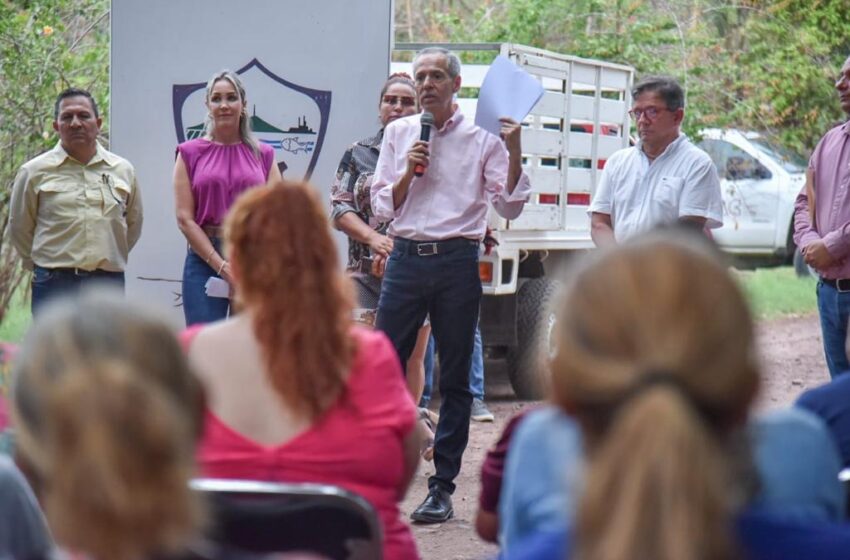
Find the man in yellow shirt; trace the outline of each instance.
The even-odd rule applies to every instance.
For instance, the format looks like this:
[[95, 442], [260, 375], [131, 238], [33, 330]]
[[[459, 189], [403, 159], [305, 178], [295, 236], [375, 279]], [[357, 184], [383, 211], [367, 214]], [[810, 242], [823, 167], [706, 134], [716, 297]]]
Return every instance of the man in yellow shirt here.
[[7, 234], [21, 257], [24, 267], [33, 271], [32, 286], [32, 313], [49, 298], [62, 293], [77, 292], [82, 286], [95, 281], [105, 281], [123, 288], [128, 254], [140, 236], [142, 223], [142, 204], [133, 166], [126, 160], [104, 149], [97, 141], [102, 121], [91, 93], [70, 87], [58, 95], [54, 108], [54, 128], [61, 139], [57, 146], [27, 162], [20, 168], [13, 185]]

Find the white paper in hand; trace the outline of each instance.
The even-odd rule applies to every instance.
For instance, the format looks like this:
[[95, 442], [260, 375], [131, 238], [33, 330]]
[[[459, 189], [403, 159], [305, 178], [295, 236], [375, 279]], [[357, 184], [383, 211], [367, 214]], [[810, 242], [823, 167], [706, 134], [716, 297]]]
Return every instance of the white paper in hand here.
[[526, 72], [503, 55], [499, 55], [491, 65], [479, 91], [475, 120], [476, 125], [494, 134], [499, 136], [501, 125], [499, 121], [499, 117], [509, 117], [520, 123], [525, 118], [544, 93], [544, 88], [538, 80]]
[[218, 298], [230, 298], [230, 285], [223, 279], [216, 277], [210, 277], [205, 285], [205, 292], [207, 296]]

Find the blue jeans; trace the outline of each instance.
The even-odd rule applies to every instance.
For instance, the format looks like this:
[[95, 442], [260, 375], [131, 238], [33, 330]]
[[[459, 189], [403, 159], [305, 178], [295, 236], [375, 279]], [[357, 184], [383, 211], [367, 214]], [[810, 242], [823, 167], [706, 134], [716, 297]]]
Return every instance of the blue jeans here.
[[850, 292], [839, 292], [837, 288], [819, 281], [817, 285], [817, 298], [825, 356], [831, 379], [850, 369], [845, 347], [847, 339], [848, 321], [850, 317]]
[[[184, 265], [182, 286], [183, 309], [187, 327], [199, 323], [209, 323], [226, 318], [228, 314], [230, 301], [224, 298], [213, 298], [206, 295], [205, 288], [206, 283], [210, 277], [221, 277], [207, 263], [189, 247]], [[211, 237], [211, 241], [217, 252], [221, 251], [221, 239]]]
[[[472, 360], [470, 371], [470, 389], [474, 399], [484, 400], [484, 374], [483, 351], [482, 341], [479, 327], [476, 327]], [[424, 368], [425, 376], [422, 397], [419, 404], [420, 407], [428, 407], [430, 403], [433, 381], [433, 372], [435, 345], [433, 336], [430, 335], [424, 361]]]
[[483, 352], [482, 341], [480, 332], [480, 328], [476, 326], [474, 338], [474, 347], [469, 377], [470, 389], [474, 399], [484, 400], [484, 375]]
[[123, 292], [125, 283], [124, 272], [113, 272], [100, 270], [86, 271], [63, 268], [47, 268], [35, 265], [33, 271], [31, 287], [31, 313], [35, 317], [45, 303], [50, 300], [59, 296], [76, 294], [86, 287], [92, 285], [107, 285], [119, 289]]
[[441, 405], [440, 417], [435, 436], [435, 475], [429, 479], [429, 487], [437, 486], [451, 494], [455, 488], [453, 481], [459, 472], [463, 453], [467, 444], [472, 396], [469, 385], [469, 374], [482, 289], [478, 273], [478, 242], [460, 238], [439, 242], [437, 254], [419, 255], [421, 244], [397, 237], [386, 267], [378, 309], [376, 327], [386, 333], [396, 349], [401, 364], [406, 363], [414, 347], [419, 329], [426, 316], [430, 315], [433, 335], [439, 348]]

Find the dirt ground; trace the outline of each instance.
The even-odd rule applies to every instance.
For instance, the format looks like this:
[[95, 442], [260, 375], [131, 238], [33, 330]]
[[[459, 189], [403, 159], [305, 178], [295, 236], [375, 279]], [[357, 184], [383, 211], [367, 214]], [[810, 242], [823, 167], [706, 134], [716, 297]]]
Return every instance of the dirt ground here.
[[[461, 473], [456, 481], [457, 489], [453, 497], [455, 517], [447, 523], [438, 525], [414, 525], [413, 529], [421, 557], [426, 560], [471, 559], [492, 558], [496, 553], [498, 548], [480, 540], [475, 533], [473, 524], [479, 490], [479, 473], [482, 461], [487, 449], [497, 438], [507, 420], [518, 411], [533, 403], [515, 400], [502, 363], [489, 360], [485, 365], [486, 399], [491, 410], [496, 416], [496, 422], [487, 424], [471, 423], [470, 438]], [[762, 322], [758, 328], [759, 352], [763, 370], [763, 385], [758, 404], [759, 409], [769, 409], [788, 405], [804, 390], [827, 381], [828, 375], [822, 353], [820, 330], [817, 315], [796, 316]], [[402, 507], [403, 514], [407, 516], [417, 507], [427, 492], [427, 478], [434, 473], [433, 464], [423, 462]]]

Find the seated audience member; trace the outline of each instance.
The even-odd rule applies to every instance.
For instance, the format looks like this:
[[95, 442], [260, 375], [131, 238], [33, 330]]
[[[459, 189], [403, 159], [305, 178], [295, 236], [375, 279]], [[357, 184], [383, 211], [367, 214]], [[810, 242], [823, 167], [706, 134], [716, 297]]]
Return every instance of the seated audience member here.
[[503, 551], [508, 552], [526, 537], [536, 532], [557, 530], [573, 518], [582, 475], [583, 459], [581, 435], [576, 423], [557, 407], [546, 406], [529, 413], [515, 431], [508, 449], [499, 508], [499, 542]]
[[197, 538], [202, 511], [187, 484], [194, 473], [194, 448], [201, 426], [203, 399], [200, 384], [190, 372], [173, 332], [163, 322], [121, 300], [85, 295], [78, 300], [47, 304], [27, 336], [14, 365], [13, 410], [19, 456], [38, 493], [51, 531], [61, 550], [50, 558], [84, 558], [95, 560], [242, 558], [231, 551], [218, 550]]
[[640, 558], [667, 560], [718, 560], [744, 557], [749, 560], [832, 559], [845, 558], [850, 547], [850, 529], [837, 525], [800, 521], [750, 506], [755, 490], [752, 462], [740, 436], [759, 385], [752, 322], [741, 291], [712, 254], [685, 238], [674, 240], [651, 236], [591, 256], [569, 281], [556, 326], [557, 342], [551, 369], [556, 404], [575, 418], [584, 443], [586, 465], [574, 520], [554, 531], [540, 531], [510, 549], [506, 559], [536, 559], [629, 560]]
[[238, 199], [225, 221], [225, 244], [234, 279], [235, 297], [245, 311], [233, 318], [187, 331], [184, 342], [208, 394], [204, 436], [198, 456], [202, 472], [208, 477], [335, 484], [365, 497], [375, 508], [383, 525], [385, 558], [417, 558], [416, 547], [409, 527], [401, 520], [398, 504], [404, 497], [419, 461], [419, 440], [414, 430], [417, 413], [393, 348], [382, 333], [358, 327], [352, 321], [352, 289], [339, 264], [327, 217], [315, 191], [308, 184], [287, 183], [252, 189]]
[[792, 407], [759, 414], [750, 422], [749, 431], [753, 454], [759, 482], [759, 490], [751, 504], [763, 509], [802, 519], [840, 521], [844, 519], [846, 506], [846, 493], [838, 477], [841, 467], [841, 461], [837, 447], [823, 421], [815, 415], [805, 410]]
[[850, 375], [845, 374], [837, 376], [830, 382], [804, 392], [795, 403], [796, 406], [810, 411], [817, 415], [825, 422], [838, 446], [844, 467], [850, 467]]
[[499, 519], [498, 511], [501, 500], [504, 470], [508, 447], [517, 427], [533, 408], [528, 408], [513, 416], [506, 425], [496, 443], [487, 452], [481, 468], [481, 488], [475, 522], [475, 528], [477, 533], [483, 540], [494, 543], [498, 541]]
[[[515, 431], [508, 449], [501, 500], [499, 504], [499, 540], [503, 550], [510, 551], [513, 545], [534, 533], [554, 530], [571, 522], [581, 486], [583, 452], [579, 428], [574, 419], [555, 407], [546, 407], [531, 413]], [[796, 409], [782, 409], [758, 415], [751, 420], [747, 428], [748, 438], [752, 445], [754, 465], [758, 479], [757, 492], [750, 504], [784, 515], [811, 520], [842, 520], [845, 514], [844, 492], [838, 479], [840, 465], [837, 451], [824, 424], [811, 414]]]
[[54, 546], [38, 503], [29, 485], [10, 457], [0, 455], [0, 558], [23, 559], [40, 558], [46, 556]]

